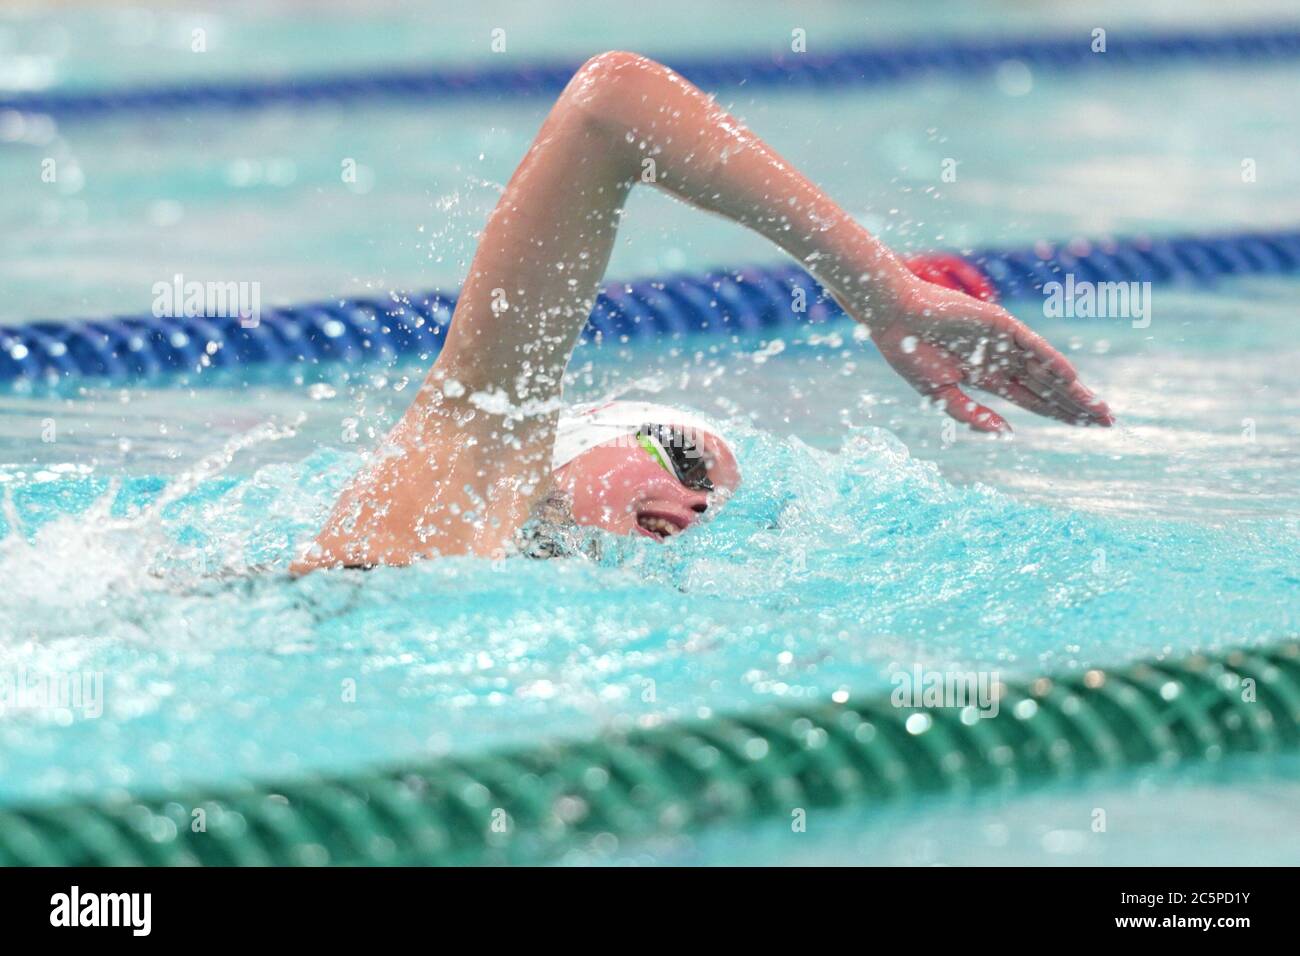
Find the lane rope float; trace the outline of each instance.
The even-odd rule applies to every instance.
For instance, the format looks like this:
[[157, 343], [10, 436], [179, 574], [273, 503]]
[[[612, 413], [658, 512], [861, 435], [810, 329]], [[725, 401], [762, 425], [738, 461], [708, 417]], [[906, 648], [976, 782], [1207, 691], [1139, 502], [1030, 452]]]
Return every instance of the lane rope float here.
[[[237, 318], [204, 315], [160, 317], [148, 313], [78, 321], [39, 321], [0, 327], [0, 384], [52, 385], [88, 380], [119, 383], [148, 380], [189, 382], [197, 375], [223, 369], [385, 361], [412, 355], [428, 361], [437, 353], [455, 306], [455, 294], [436, 291], [390, 297], [353, 297], [262, 310], [257, 323], [248, 328]], [[1300, 229], [1215, 235], [1069, 242], [970, 253], [929, 253], [911, 257], [907, 264], [921, 277], [986, 299], [1040, 296], [1045, 285], [1071, 274], [1076, 282], [1151, 282], [1155, 285], [1203, 285], [1226, 277], [1300, 274]], [[753, 333], [797, 322], [819, 322], [843, 315], [838, 306], [809, 274], [792, 263], [606, 283], [593, 309], [586, 335], [609, 342], [664, 335]]]

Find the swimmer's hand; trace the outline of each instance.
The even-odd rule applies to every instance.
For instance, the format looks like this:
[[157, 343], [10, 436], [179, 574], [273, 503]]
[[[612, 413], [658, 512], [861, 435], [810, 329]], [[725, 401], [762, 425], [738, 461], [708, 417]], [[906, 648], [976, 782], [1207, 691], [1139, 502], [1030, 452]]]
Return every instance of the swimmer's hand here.
[[888, 307], [853, 312], [871, 317], [863, 321], [887, 362], [919, 392], [941, 403], [949, 416], [979, 432], [1010, 434], [1011, 428], [1001, 416], [972, 399], [960, 386], [966, 385], [1000, 396], [1032, 412], [1072, 424], [1109, 426], [1115, 421], [1106, 404], [1078, 381], [1078, 374], [1070, 362], [1041, 337], [1000, 307], [960, 292], [910, 277], [900, 281]]

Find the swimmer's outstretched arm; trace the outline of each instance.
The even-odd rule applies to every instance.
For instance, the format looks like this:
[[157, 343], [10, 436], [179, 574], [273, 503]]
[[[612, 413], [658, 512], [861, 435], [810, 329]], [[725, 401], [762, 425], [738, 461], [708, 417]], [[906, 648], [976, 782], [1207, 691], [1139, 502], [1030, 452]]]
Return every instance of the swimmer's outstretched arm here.
[[437, 554], [501, 555], [546, 488], [563, 376], [572, 349], [588, 318], [609, 258], [625, 199], [635, 182], [647, 182], [764, 235], [803, 264], [865, 328], [889, 363], [919, 391], [943, 403], [948, 414], [980, 432], [1009, 430], [1003, 419], [962, 392], [963, 383], [1001, 395], [1030, 411], [1075, 423], [1110, 424], [1109, 411], [1078, 382], [1075, 370], [1063, 356], [1001, 308], [915, 278], [892, 253], [819, 189], [710, 98], [665, 66], [634, 54], [612, 51], [589, 60], [566, 86], [488, 220], [441, 352], [420, 391], [378, 455], [348, 486], [308, 554], [293, 567], [298, 573], [324, 566], [398, 564]]

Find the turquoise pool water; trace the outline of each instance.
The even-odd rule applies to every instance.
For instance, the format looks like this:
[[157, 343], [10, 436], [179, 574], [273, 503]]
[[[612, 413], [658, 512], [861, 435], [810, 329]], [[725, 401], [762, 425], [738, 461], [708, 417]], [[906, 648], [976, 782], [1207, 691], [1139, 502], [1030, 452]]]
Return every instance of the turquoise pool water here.
[[[1156, 290], [1151, 324], [1042, 318], [1041, 302], [1011, 303], [1014, 311], [1064, 348], [1120, 417], [1116, 430], [1083, 432], [1013, 414], [1012, 442], [955, 435], [842, 326], [792, 328], [774, 337], [581, 350], [568, 389], [575, 399], [621, 394], [688, 403], [733, 423], [746, 485], [716, 520], [668, 545], [609, 540], [602, 561], [443, 561], [413, 568], [287, 577], [283, 570], [423, 373], [419, 366], [283, 373], [244, 387], [221, 382], [0, 395], [0, 675], [99, 675], [103, 710], [9, 705], [0, 716], [0, 802], [10, 802], [347, 768], [791, 700], [885, 691], [898, 668], [958, 666], [1021, 674], [1276, 639], [1300, 631], [1300, 397], [1295, 280], [1248, 280], [1208, 290]], [[545, 113], [541, 102], [112, 120], [54, 126], [0, 119], [0, 182], [21, 184], [0, 200], [0, 321], [148, 310], [151, 284], [171, 277], [260, 280], [266, 301], [459, 282], [483, 218]], [[1300, 222], [1300, 120], [1277, 104], [1300, 68], [1269, 67], [1064, 78], [917, 85], [834, 95], [728, 93], [731, 106], [856, 213], [903, 248], [1014, 243], [1046, 236], [1287, 226]], [[796, 847], [772, 835], [746, 849], [751, 862], [1206, 862], [1190, 841], [1231, 862], [1286, 861], [1274, 837], [1212, 810], [1300, 796], [1287, 761], [1204, 769], [1195, 779], [1151, 774], [964, 808], [929, 802], [878, 819], [843, 813]], [[376, 18], [337, 7], [290, 39], [291, 14], [234, 7], [221, 16], [229, 35], [288, 72], [425, 56], [471, 60], [470, 42], [500, 11], [461, 12], [445, 32], [410, 29], [415, 14], [396, 4]], [[773, 253], [735, 228], [646, 193], [633, 198], [611, 272], [618, 277], [773, 259]], [[131, 15], [103, 11], [0, 19], [0, 50], [40, 50], [50, 83], [87, 86], [174, 75], [121, 52]], [[707, 44], [661, 11], [637, 38], [606, 34], [577, 6], [569, 30], [521, 28], [520, 50], [579, 55], [604, 47], [754, 49], [789, 31], [774, 7], [731, 18], [725, 44]], [[885, 5], [872, 23], [854, 5], [828, 5], [817, 22], [840, 41], [925, 32], [924, 6]], [[752, 836], [724, 830], [690, 845], [652, 845], [574, 859], [731, 861]], [[1070, 835], [1100, 800], [1126, 837], [1104, 853]], [[44, 190], [32, 171], [49, 154], [78, 173]], [[354, 38], [341, 62], [321, 62], [318, 50], [343, 30]], [[354, 191], [339, 181], [339, 162], [351, 156], [369, 171]], [[968, 6], [944, 29], [974, 29], [994, 4]], [[189, 69], [223, 76], [234, 68], [228, 55]], [[958, 182], [939, 184], [939, 164], [958, 157]], [[1241, 182], [1242, 158], [1257, 159], [1257, 182]], [[1024, 29], [1052, 25], [1037, 10]]]

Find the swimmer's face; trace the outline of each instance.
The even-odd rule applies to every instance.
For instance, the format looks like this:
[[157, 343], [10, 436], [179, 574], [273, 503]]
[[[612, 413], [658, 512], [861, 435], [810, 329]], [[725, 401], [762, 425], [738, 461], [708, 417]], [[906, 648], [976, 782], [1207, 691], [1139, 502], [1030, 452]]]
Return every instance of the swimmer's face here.
[[650, 453], [632, 441], [613, 441], [590, 449], [554, 473], [557, 485], [572, 498], [573, 516], [578, 524], [597, 527], [619, 534], [641, 534], [661, 541], [676, 535], [722, 505], [740, 483], [739, 467], [729, 447], [714, 435], [696, 434], [693, 452], [698, 453], [713, 487], [712, 492], [686, 486]]

